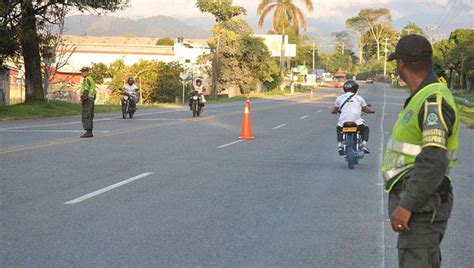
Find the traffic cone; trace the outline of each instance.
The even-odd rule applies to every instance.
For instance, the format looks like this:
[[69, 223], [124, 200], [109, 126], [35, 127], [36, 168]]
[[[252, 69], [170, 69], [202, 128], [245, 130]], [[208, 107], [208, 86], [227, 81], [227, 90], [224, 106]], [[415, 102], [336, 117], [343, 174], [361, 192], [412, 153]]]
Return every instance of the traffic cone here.
[[247, 99], [243, 117], [242, 128], [241, 135], [239, 138], [239, 139], [246, 140], [253, 140], [254, 138], [252, 135], [251, 125], [250, 112], [250, 101], [251, 100]]

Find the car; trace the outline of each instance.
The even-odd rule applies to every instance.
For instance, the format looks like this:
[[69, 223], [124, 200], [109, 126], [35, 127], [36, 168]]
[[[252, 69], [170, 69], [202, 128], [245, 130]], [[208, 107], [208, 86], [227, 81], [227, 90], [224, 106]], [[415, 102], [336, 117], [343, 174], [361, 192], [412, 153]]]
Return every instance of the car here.
[[371, 77], [367, 77], [366, 82], [368, 84], [373, 84], [374, 82], [373, 78]]
[[333, 86], [336, 88], [339, 88], [343, 86], [343, 85], [346, 81], [346, 74], [344, 73], [339, 73], [334, 76]]

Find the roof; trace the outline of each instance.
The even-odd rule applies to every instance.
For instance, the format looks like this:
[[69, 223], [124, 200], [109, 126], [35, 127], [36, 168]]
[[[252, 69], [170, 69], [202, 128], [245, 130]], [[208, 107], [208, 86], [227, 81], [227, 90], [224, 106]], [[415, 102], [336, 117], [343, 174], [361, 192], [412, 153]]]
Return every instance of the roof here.
[[[121, 46], [144, 47], [148, 46], [159, 47], [168, 47], [166, 46], [156, 46], [157, 41], [161, 38], [140, 37], [124, 36], [85, 36], [69, 35], [65, 35], [64, 38], [71, 43], [77, 45], [97, 45], [112, 46], [117, 45]], [[208, 47], [208, 39], [184, 39], [184, 43], [193, 46], [193, 45], [202, 46]]]

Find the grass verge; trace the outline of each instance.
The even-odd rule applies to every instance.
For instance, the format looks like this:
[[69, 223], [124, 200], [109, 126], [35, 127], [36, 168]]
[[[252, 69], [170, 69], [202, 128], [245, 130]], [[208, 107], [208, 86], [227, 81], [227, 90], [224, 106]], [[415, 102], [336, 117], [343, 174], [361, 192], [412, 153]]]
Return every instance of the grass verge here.
[[458, 93], [460, 92], [452, 94], [457, 97], [465, 99], [469, 101], [470, 102], [474, 102], [474, 93]]
[[[59, 101], [51, 101], [49, 102], [43, 101], [41, 102], [36, 102], [21, 104], [6, 106], [0, 106], [0, 121], [34, 119], [40, 118], [60, 116], [77, 115], [81, 114], [81, 104], [70, 103]], [[98, 113], [121, 112], [121, 105], [95, 105], [95, 112]], [[166, 104], [151, 104], [147, 105], [138, 105], [138, 109], [149, 109], [163, 107], [173, 107], [176, 105]]]
[[471, 128], [474, 128], [474, 107], [469, 107], [458, 103], [457, 108], [458, 108], [459, 116], [460, 120], [466, 124]]
[[[462, 100], [458, 99], [456, 101], [460, 120], [466, 124], [471, 128], [474, 128], [474, 107], [470, 107], [469, 105], [464, 104]], [[460, 93], [458, 92], [453, 94], [453, 95], [462, 99], [464, 99], [470, 102], [474, 102], [474, 93]]]
[[[0, 121], [35, 119], [49, 117], [76, 115], [81, 115], [81, 104], [70, 103], [59, 101], [42, 101], [40, 102], [36, 102], [4, 106], [0, 106]], [[289, 95], [291, 90], [287, 87], [284, 91], [280, 90], [275, 90], [263, 93], [253, 94], [249, 97], [253, 99], [257, 99]], [[100, 113], [121, 112], [121, 105], [95, 105], [95, 113]], [[208, 99], [208, 103], [212, 104], [227, 103], [231, 102], [244, 101], [247, 97], [241, 96], [230, 98], [214, 99]], [[181, 107], [180, 105], [174, 104], [165, 104], [152, 104], [138, 105], [138, 109], [169, 108]], [[295, 92], [307, 92], [315, 88], [303, 86], [295, 88]]]

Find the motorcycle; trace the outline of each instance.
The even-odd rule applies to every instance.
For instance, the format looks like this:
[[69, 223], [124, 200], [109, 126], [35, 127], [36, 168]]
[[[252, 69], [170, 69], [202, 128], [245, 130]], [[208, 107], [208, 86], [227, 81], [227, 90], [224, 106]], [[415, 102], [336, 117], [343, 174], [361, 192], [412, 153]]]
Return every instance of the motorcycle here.
[[123, 119], [124, 119], [128, 118], [127, 117], [128, 114], [129, 118], [133, 118], [135, 111], [131, 105], [132, 97], [130, 94], [125, 92], [124, 94], [123, 92], [122, 103], [122, 115]]
[[196, 91], [193, 91], [191, 94], [191, 109], [193, 113], [193, 117], [199, 117], [202, 112], [204, 104], [202, 101], [202, 97], [200, 93]]
[[354, 122], [345, 122], [342, 129], [344, 151], [342, 155], [346, 158], [348, 164], [348, 168], [353, 170], [355, 165], [359, 164], [359, 160], [363, 159], [365, 155], [364, 151], [361, 150], [362, 141], [361, 136], [356, 123]]

